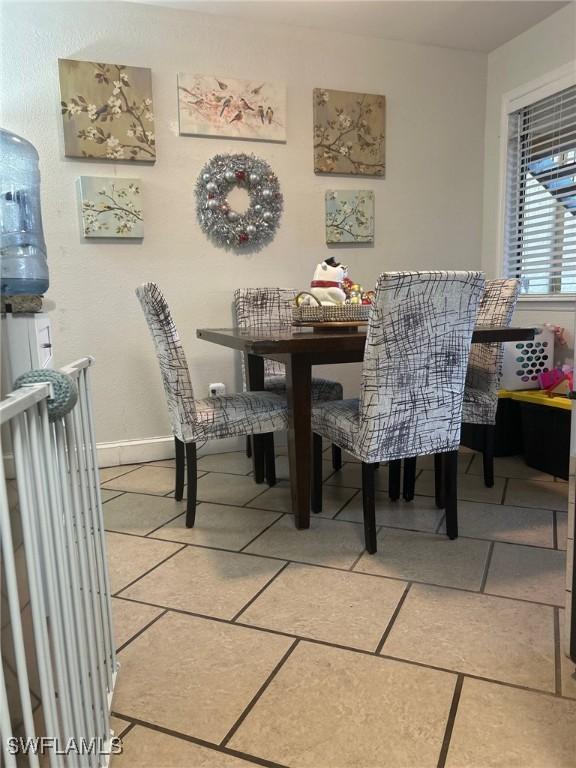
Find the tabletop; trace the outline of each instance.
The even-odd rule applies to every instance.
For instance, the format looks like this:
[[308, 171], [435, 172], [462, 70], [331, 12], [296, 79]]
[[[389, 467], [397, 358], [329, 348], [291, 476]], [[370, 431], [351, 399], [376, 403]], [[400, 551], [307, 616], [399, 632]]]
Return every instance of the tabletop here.
[[[304, 327], [272, 327], [262, 330], [235, 328], [197, 329], [197, 338], [255, 355], [278, 354], [287, 354], [316, 352], [330, 348], [342, 351], [356, 352], [364, 349], [366, 337], [366, 328], [362, 328], [355, 332], [329, 331], [320, 331]], [[522, 341], [534, 339], [535, 328], [524, 327], [476, 326], [473, 333], [472, 343], [480, 343]]]

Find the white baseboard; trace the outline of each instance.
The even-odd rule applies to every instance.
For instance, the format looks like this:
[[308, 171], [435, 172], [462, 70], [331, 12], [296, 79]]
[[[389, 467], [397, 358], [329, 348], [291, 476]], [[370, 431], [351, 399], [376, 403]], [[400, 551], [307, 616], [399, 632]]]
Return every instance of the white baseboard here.
[[[106, 467], [129, 464], [143, 463], [174, 458], [174, 439], [171, 435], [137, 440], [131, 440], [97, 444], [97, 451], [99, 467]], [[229, 438], [217, 440], [211, 440], [198, 451], [199, 456], [218, 453], [243, 450], [245, 446], [245, 438]], [[11, 453], [6, 453], [4, 457], [4, 465], [7, 478], [14, 478], [13, 458]], [[285, 433], [276, 434], [276, 444], [278, 448], [285, 444]]]
[[[137, 440], [131, 440], [97, 444], [98, 462], [100, 467], [105, 467], [137, 463], [141, 463], [174, 458], [174, 436], [164, 436]], [[199, 455], [211, 454], [232, 451], [242, 450], [245, 444], [244, 438], [229, 438], [218, 440], [211, 440], [198, 451]]]

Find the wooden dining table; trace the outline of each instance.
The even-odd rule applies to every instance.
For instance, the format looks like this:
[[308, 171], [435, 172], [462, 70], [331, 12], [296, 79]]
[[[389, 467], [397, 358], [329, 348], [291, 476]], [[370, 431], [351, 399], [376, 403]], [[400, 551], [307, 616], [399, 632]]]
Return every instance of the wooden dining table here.
[[[326, 331], [303, 327], [277, 328], [272, 327], [266, 330], [243, 329], [237, 327], [218, 329], [197, 329], [197, 337], [206, 341], [236, 350], [244, 355], [248, 389], [253, 391], [264, 390], [264, 360], [269, 359], [284, 363], [286, 370], [286, 390], [288, 409], [288, 450], [292, 505], [296, 528], [308, 528], [310, 524], [310, 503], [312, 448], [311, 431], [311, 385], [313, 365], [336, 364], [359, 362], [363, 361], [366, 336], [365, 327], [354, 331]], [[509, 327], [477, 326], [473, 332], [472, 343], [507, 342], [532, 340], [536, 330], [526, 327]]]

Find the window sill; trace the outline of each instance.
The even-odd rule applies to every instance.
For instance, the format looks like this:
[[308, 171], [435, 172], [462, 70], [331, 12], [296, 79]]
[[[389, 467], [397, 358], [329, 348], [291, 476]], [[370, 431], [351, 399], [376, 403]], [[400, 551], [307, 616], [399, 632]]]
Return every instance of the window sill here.
[[576, 294], [566, 294], [564, 295], [543, 295], [539, 296], [535, 295], [529, 296], [524, 295], [519, 297], [517, 308], [519, 310], [554, 310], [572, 312], [576, 309]]

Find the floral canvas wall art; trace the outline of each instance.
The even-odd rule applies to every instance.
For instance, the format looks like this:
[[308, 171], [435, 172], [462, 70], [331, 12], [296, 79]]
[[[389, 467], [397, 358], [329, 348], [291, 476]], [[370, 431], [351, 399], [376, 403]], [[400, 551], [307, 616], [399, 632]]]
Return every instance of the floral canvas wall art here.
[[179, 130], [181, 135], [220, 136], [269, 141], [286, 142], [286, 87], [281, 84], [265, 82], [261, 80], [251, 81], [192, 74], [178, 73]]
[[313, 99], [314, 125], [314, 169], [316, 173], [350, 174], [354, 175], [383, 176], [385, 171], [385, 96], [325, 89], [314, 89]]
[[156, 154], [151, 79], [151, 70], [147, 68], [65, 59], [59, 59], [61, 110], [63, 118], [65, 156], [70, 157], [155, 162]]
[[81, 176], [78, 181], [83, 231], [85, 238], [143, 238], [144, 232], [142, 190], [140, 180], [132, 178], [113, 178]]
[[366, 190], [328, 190], [325, 196], [326, 220], [326, 243], [372, 243], [374, 239], [374, 192]]

